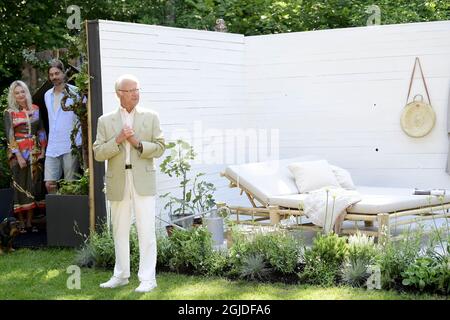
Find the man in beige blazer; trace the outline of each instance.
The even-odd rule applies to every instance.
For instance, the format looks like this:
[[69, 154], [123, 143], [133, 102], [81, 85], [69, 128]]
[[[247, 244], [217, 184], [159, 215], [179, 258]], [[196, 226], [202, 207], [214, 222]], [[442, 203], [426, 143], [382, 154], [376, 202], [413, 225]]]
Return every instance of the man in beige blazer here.
[[117, 79], [115, 86], [116, 94], [120, 102], [118, 110], [100, 117], [98, 121], [97, 136], [93, 146], [94, 156], [97, 161], [107, 161], [106, 182], [106, 195], [111, 205], [111, 216], [115, 249], [115, 263], [114, 274], [110, 280], [99, 286], [103, 288], [113, 288], [127, 284], [130, 276], [130, 262], [129, 237], [132, 213], [134, 213], [138, 235], [140, 256], [138, 276], [141, 284], [136, 288], [136, 292], [148, 292], [156, 287], [156, 262], [155, 201], [156, 187], [154, 158], [161, 157], [165, 150], [165, 144], [158, 116], [155, 112], [139, 108], [139, 81], [133, 75], [123, 75]]

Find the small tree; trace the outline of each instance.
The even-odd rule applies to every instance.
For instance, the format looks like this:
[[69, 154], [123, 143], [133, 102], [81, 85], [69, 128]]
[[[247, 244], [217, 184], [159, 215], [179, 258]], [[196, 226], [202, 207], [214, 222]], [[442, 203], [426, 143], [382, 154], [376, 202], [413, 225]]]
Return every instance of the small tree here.
[[[67, 36], [66, 38], [69, 42], [69, 58], [79, 58], [81, 61], [80, 72], [74, 74], [69, 80], [73, 80], [79, 91], [75, 93], [70, 90], [67, 85], [64, 90], [65, 94], [61, 102], [61, 108], [65, 111], [73, 111], [79, 119], [79, 122], [75, 123], [71, 133], [71, 145], [72, 153], [76, 155], [83, 167], [83, 171], [87, 169], [89, 165], [88, 156], [88, 122], [87, 101], [89, 90], [89, 84], [90, 76], [88, 72], [88, 65], [86, 43], [86, 37], [84, 31], [78, 36], [73, 37]], [[75, 140], [79, 130], [81, 130], [82, 144], [82, 153], [79, 152]], [[74, 103], [66, 107], [66, 101], [69, 97]]]
[[161, 171], [171, 177], [175, 177], [181, 179], [179, 184], [182, 191], [182, 198], [174, 197], [169, 192], [160, 197], [169, 199], [163, 209], [169, 209], [169, 214], [171, 217], [175, 215], [180, 216], [195, 213], [199, 213], [207, 211], [215, 206], [215, 201], [213, 197], [213, 193], [216, 189], [213, 184], [199, 179], [205, 173], [197, 173], [193, 179], [188, 177], [191, 167], [190, 162], [195, 159], [196, 155], [192, 146], [188, 143], [182, 140], [178, 140], [167, 145], [166, 149], [170, 150], [170, 155], [164, 159], [160, 166]]

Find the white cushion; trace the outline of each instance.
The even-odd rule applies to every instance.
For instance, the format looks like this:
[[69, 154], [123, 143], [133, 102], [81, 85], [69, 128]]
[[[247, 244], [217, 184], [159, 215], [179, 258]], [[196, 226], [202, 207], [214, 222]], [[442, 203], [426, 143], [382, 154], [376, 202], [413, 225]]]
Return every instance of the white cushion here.
[[[346, 210], [348, 213], [369, 214], [388, 213], [424, 207], [430, 205], [439, 205], [445, 203], [450, 203], [450, 191], [443, 197], [424, 195], [413, 195], [413, 188], [389, 188], [373, 187], [357, 186], [355, 190], [361, 194], [362, 200]], [[303, 209], [303, 202], [307, 194], [294, 194], [292, 195], [274, 196], [269, 199], [270, 205], [275, 205], [297, 209]]]
[[270, 196], [274, 196], [290, 194], [298, 194], [298, 190], [292, 174], [287, 167], [290, 163], [295, 162], [308, 161], [320, 159], [320, 156], [310, 155], [280, 160], [276, 160], [254, 163], [248, 163], [228, 166], [225, 170], [225, 173], [236, 181], [240, 186], [244, 187], [265, 204], [268, 204], [268, 200]]
[[300, 193], [304, 193], [322, 188], [323, 187], [340, 187], [339, 183], [329, 164], [326, 160], [319, 160], [315, 161], [311, 161], [297, 162], [289, 164], [288, 167], [294, 176], [295, 181], [298, 189]]
[[346, 170], [340, 167], [334, 165], [330, 165], [332, 170], [335, 175], [340, 186], [345, 189], [350, 190], [355, 190], [356, 188], [349, 172]]

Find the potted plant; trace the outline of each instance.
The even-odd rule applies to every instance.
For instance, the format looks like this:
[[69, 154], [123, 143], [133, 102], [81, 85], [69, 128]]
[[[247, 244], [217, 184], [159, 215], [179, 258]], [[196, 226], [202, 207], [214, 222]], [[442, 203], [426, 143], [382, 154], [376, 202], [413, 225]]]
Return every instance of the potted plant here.
[[196, 155], [192, 146], [188, 143], [182, 140], [178, 140], [170, 143], [165, 147], [171, 152], [160, 165], [161, 172], [165, 173], [170, 177], [175, 177], [180, 179], [180, 183], [181, 197], [174, 196], [170, 193], [163, 194], [160, 198], [168, 199], [163, 209], [168, 211], [169, 218], [176, 224], [186, 229], [191, 227], [194, 220], [194, 216], [208, 211], [215, 206], [215, 201], [212, 193], [217, 189], [213, 184], [202, 180], [203, 173], [198, 173], [192, 177], [190, 176], [191, 166], [191, 161], [194, 160]]
[[77, 180], [72, 181], [60, 180], [58, 182], [59, 186], [57, 194], [46, 194], [47, 219], [47, 246], [77, 247], [83, 244], [85, 236], [84, 235], [88, 236], [90, 223], [89, 214], [89, 170], [85, 170], [84, 174]]
[[4, 125], [4, 112], [7, 107], [7, 100], [8, 88], [6, 88], [3, 93], [0, 97], [0, 221], [7, 217], [12, 215], [13, 207], [13, 190], [11, 187], [11, 176], [10, 169], [8, 161], [7, 152], [7, 142], [5, 130]]

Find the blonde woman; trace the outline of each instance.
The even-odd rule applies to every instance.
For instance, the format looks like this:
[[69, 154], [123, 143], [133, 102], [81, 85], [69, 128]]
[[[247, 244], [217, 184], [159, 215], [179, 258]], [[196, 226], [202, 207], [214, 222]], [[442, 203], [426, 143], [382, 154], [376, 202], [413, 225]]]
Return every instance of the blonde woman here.
[[[28, 231], [37, 232], [37, 228], [32, 226], [33, 210], [37, 207], [44, 207], [43, 161], [47, 144], [47, 137], [39, 111], [39, 107], [33, 104], [30, 92], [26, 84], [21, 81], [15, 81], [10, 85], [8, 97], [8, 108], [4, 113], [6, 135], [8, 142], [8, 157], [12, 175], [12, 186], [14, 190], [14, 212], [18, 217], [21, 223], [21, 232], [24, 233]], [[25, 222], [24, 215], [27, 217]]]

